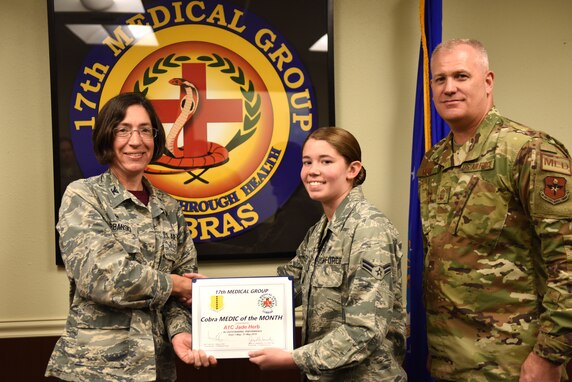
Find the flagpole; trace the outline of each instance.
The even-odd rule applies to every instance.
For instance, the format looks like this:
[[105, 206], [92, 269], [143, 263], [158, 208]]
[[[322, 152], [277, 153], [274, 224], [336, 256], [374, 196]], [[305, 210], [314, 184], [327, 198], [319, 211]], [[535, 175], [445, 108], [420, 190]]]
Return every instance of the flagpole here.
[[405, 367], [410, 381], [421, 382], [433, 381], [427, 369], [428, 347], [427, 343], [425, 311], [423, 301], [423, 274], [424, 262], [423, 243], [419, 201], [417, 171], [425, 153], [439, 140], [448, 135], [448, 129], [443, 121], [436, 112], [431, 100], [430, 89], [430, 55], [437, 44], [441, 42], [442, 34], [442, 0], [420, 0], [419, 7], [421, 37], [418, 69], [416, 98], [414, 114], [411, 172], [408, 243], [407, 312], [408, 316], [408, 329], [407, 348], [405, 360]]

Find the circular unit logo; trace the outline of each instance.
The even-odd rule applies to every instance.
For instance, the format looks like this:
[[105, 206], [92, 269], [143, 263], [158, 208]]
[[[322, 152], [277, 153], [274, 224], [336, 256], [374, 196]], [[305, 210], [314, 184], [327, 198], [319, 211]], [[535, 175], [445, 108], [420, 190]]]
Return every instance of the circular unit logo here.
[[213, 1], [189, 1], [178, 2], [156, 1], [142, 13], [121, 21], [102, 42], [91, 50], [76, 78], [70, 109], [71, 131], [80, 166], [87, 176], [95, 175], [105, 170], [96, 160], [91, 145], [91, 133], [98, 110], [116, 94], [134, 91], [143, 93], [153, 103], [163, 124], [167, 138], [165, 154], [146, 168], [146, 177], [156, 186], [179, 200], [195, 242], [213, 241], [231, 237], [250, 229], [271, 216], [287, 201], [299, 185], [299, 163], [303, 141], [317, 122], [313, 89], [307, 73], [292, 47], [279, 33], [261, 19], [228, 3]]
[[273, 312], [273, 308], [276, 306], [277, 302], [276, 298], [271, 294], [267, 293], [265, 293], [260, 296], [258, 300], [258, 306], [261, 307], [263, 312], [268, 314]]

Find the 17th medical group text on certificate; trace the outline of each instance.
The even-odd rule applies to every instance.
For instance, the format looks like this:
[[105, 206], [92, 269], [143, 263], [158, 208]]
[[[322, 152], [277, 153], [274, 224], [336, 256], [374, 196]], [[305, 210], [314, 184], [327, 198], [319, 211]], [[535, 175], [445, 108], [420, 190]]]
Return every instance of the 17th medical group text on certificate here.
[[193, 280], [192, 301], [192, 346], [218, 358], [248, 358], [248, 351], [269, 347], [293, 350], [294, 336], [293, 291], [291, 277], [270, 277], [208, 278]]

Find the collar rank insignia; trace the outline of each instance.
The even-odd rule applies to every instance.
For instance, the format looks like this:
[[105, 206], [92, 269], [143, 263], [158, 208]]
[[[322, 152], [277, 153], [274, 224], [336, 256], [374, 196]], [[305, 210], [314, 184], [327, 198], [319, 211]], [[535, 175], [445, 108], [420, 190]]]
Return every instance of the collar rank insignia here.
[[379, 280], [383, 279], [390, 271], [391, 270], [391, 266], [390, 264], [382, 265], [375, 265], [372, 263], [364, 259], [363, 261], [362, 259], [362, 269], [369, 273], [375, 278]]
[[541, 197], [546, 201], [554, 205], [562, 203], [569, 199], [569, 193], [566, 188], [567, 180], [563, 177], [548, 176], [544, 178], [544, 189], [540, 193]]

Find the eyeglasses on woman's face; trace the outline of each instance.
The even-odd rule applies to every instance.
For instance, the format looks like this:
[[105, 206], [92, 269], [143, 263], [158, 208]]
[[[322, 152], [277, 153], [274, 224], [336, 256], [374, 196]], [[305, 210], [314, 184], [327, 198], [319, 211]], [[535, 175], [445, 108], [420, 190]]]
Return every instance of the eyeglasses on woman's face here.
[[157, 136], [157, 130], [149, 126], [142, 126], [137, 129], [135, 129], [131, 126], [124, 125], [120, 125], [113, 129], [115, 137], [122, 138], [128, 138], [132, 136], [133, 132], [138, 132], [142, 139], [152, 139]]

